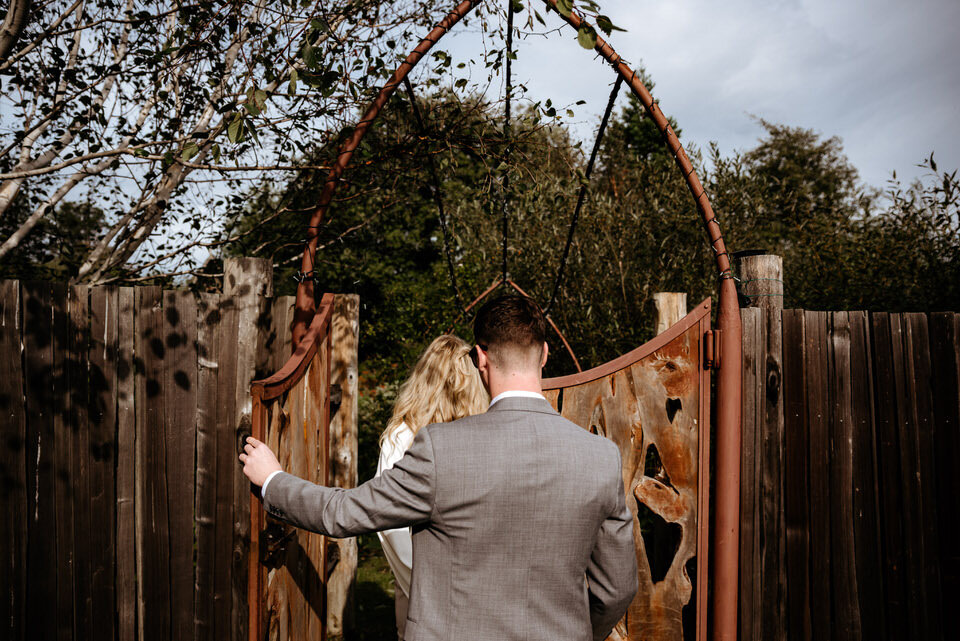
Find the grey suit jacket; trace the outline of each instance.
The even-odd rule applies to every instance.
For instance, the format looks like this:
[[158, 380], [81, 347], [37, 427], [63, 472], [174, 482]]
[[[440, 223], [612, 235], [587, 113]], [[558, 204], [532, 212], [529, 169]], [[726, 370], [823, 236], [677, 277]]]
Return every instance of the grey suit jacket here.
[[322, 487], [282, 472], [269, 482], [264, 499], [267, 512], [299, 527], [337, 538], [397, 527], [413, 526], [413, 572], [405, 639], [409, 641], [582, 641], [603, 639], [623, 615], [638, 588], [632, 517], [625, 505], [619, 448], [560, 417], [545, 400], [510, 397], [498, 401], [484, 414], [422, 428], [404, 457], [391, 470], [353, 490]]

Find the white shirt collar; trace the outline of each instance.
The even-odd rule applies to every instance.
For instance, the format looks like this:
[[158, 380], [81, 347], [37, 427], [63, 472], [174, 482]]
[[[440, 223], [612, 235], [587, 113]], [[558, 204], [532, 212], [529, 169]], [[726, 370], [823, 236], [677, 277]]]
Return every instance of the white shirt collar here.
[[501, 399], [513, 397], [534, 398], [546, 400], [542, 394], [528, 391], [514, 390], [509, 390], [499, 394], [491, 400], [490, 405], [491, 407]]

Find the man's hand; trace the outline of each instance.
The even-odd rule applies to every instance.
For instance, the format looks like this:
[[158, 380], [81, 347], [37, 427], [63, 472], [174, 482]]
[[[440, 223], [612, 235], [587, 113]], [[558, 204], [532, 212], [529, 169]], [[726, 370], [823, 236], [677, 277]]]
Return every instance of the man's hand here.
[[271, 473], [282, 470], [280, 463], [272, 451], [267, 445], [252, 437], [248, 437], [243, 453], [239, 454], [239, 459], [244, 465], [243, 472], [254, 485], [261, 487]]

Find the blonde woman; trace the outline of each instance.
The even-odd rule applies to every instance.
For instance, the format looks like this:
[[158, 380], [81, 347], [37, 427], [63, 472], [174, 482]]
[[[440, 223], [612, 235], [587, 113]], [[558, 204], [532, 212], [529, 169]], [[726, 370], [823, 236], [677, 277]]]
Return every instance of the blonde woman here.
[[[418, 430], [429, 424], [446, 422], [487, 411], [489, 398], [470, 356], [470, 345], [454, 335], [446, 334], [438, 337], [423, 352], [406, 382], [401, 386], [392, 416], [380, 439], [381, 449], [377, 472], [377, 476], [398, 462], [412, 443]], [[412, 536], [410, 527], [377, 532], [386, 557], [395, 577], [395, 609], [399, 638], [403, 640], [412, 571]]]

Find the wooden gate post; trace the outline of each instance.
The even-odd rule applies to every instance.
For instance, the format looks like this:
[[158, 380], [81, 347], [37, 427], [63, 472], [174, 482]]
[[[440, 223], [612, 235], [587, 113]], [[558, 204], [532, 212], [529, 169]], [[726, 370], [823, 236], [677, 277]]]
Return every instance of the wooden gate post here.
[[[223, 298], [231, 300], [236, 316], [236, 362], [233, 405], [235, 409], [233, 425], [236, 431], [236, 448], [251, 430], [251, 408], [250, 383], [254, 379], [260, 334], [259, 320], [264, 310], [265, 298], [273, 295], [272, 262], [267, 259], [245, 257], [225, 259], [224, 264]], [[257, 539], [251, 540], [250, 513], [251, 503], [257, 504], [257, 498], [252, 496], [249, 483], [236, 460], [239, 449], [233, 454], [233, 495], [234, 507], [232, 607], [233, 639], [244, 640], [248, 638], [251, 612], [248, 607], [248, 567], [250, 546], [258, 543]], [[221, 345], [221, 349], [233, 349], [232, 345]]]
[[786, 639], [785, 605], [786, 601], [785, 533], [783, 468], [785, 439], [782, 394], [782, 340], [783, 274], [782, 257], [774, 255], [748, 255], [742, 257], [739, 268], [741, 297], [747, 308], [742, 310], [743, 330], [743, 401], [741, 466], [740, 623], [739, 638], [743, 641]]
[[657, 313], [656, 328], [656, 334], [659, 335], [678, 322], [687, 314], [687, 294], [679, 292], [661, 292], [653, 294], [653, 298]]
[[[358, 454], [358, 363], [359, 295], [336, 295], [332, 320], [332, 345], [331, 384], [339, 386], [340, 394], [339, 406], [331, 419], [329, 428], [330, 440], [331, 484], [336, 487], [355, 488], [358, 482], [357, 458]], [[354, 591], [358, 558], [357, 538], [329, 540], [328, 547], [336, 550], [336, 563], [328, 571], [326, 624], [328, 638], [349, 637], [354, 629]]]

